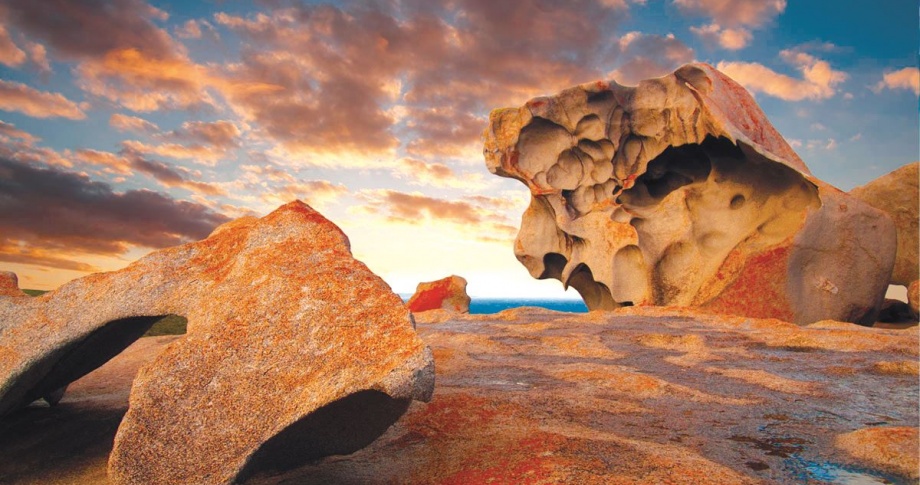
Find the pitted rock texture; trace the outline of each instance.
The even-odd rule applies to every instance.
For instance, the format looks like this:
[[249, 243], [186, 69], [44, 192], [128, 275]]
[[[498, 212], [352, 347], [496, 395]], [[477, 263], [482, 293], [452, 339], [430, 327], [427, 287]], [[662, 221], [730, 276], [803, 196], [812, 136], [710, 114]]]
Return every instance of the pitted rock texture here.
[[348, 239], [339, 228], [302, 202], [292, 202], [261, 219], [247, 218], [224, 224], [205, 240], [155, 252], [122, 270], [87, 276], [37, 298], [0, 298], [0, 414], [9, 413], [93, 370], [136, 340], [161, 315], [176, 314], [188, 317], [188, 335], [172, 342], [138, 372], [131, 391], [129, 408], [119, 427], [109, 461], [109, 477], [113, 484], [230, 483], [262, 468], [286, 468], [327, 455], [353, 452], [379, 436], [405, 411], [413, 399], [428, 400], [434, 389], [433, 355], [415, 333], [409, 312], [389, 286], [351, 255]]
[[614, 81], [585, 84], [549, 97], [533, 99], [521, 108], [494, 110], [484, 136], [486, 164], [492, 173], [521, 180], [531, 191], [531, 203], [523, 216], [514, 253], [535, 278], [554, 278], [578, 290], [591, 310], [636, 305], [698, 306], [730, 314], [778, 318], [803, 324], [828, 318], [870, 324], [875, 321], [894, 261], [896, 238], [894, 225], [885, 214], [814, 178], [744, 89], [708, 65], [692, 63], [665, 77], [640, 82], [637, 87], [623, 87]]
[[[902, 330], [880, 329], [826, 321], [802, 327], [776, 320], [704, 315], [694, 311], [647, 307], [577, 315], [537, 309], [515, 309], [492, 315], [456, 315], [434, 324], [418, 318], [418, 335], [432, 347], [438, 368], [438, 385], [430, 405], [413, 404], [399, 421], [371, 445], [349, 456], [331, 456], [288, 472], [263, 472], [244, 482], [248, 484], [483, 484], [625, 484], [630, 483], [747, 484], [829, 483], [829, 476], [843, 475], [854, 483], [915, 484], [911, 470], [917, 470], [918, 327]], [[0, 422], [0, 482], [32, 483], [104, 483], [105, 435], [89, 440], [70, 416], [89, 416], [106, 423], [112, 395], [124, 395], [113, 383], [126, 387], [131, 380], [113, 378], [113, 370], [142, 350], [146, 338], [96, 372], [77, 382], [57, 408], [17, 414], [13, 423]], [[73, 457], [48, 460], [60, 423], [81, 440]], [[98, 434], [99, 427], [85, 418], [82, 427]], [[43, 440], [19, 432], [35, 428]]]
[[890, 282], [891, 284], [907, 286], [920, 278], [920, 262], [917, 255], [920, 250], [920, 162], [915, 162], [904, 166], [866, 184], [849, 191], [851, 195], [886, 213], [894, 221], [897, 228], [898, 245], [895, 265]]
[[408, 301], [407, 305], [410, 311], [414, 313], [435, 310], [446, 310], [447, 312], [468, 313], [471, 299], [466, 292], [467, 281], [459, 276], [453, 275], [436, 281], [419, 283], [416, 291]]

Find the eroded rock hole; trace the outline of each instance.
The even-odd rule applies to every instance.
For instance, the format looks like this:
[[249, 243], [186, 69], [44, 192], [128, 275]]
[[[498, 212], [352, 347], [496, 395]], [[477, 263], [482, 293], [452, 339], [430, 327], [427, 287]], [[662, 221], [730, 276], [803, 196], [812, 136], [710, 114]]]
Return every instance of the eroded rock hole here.
[[[693, 144], [667, 148], [663, 153], [648, 163], [646, 171], [636, 179], [634, 187], [623, 192], [619, 199], [623, 204], [647, 205], [656, 203], [672, 192], [682, 187], [707, 179], [712, 169], [712, 165], [708, 153], [711, 144], [720, 142], [708, 138], [702, 145]], [[718, 147], [717, 151], [724, 151], [724, 147]]]
[[543, 256], [543, 261], [544, 271], [537, 279], [554, 279], [561, 280], [562, 276], [562, 272], [568, 261], [563, 255], [556, 253], [548, 253]]
[[566, 283], [570, 286], [578, 291], [589, 310], [611, 310], [618, 307], [611, 295], [609, 288], [605, 285], [596, 281], [589, 267], [585, 263], [580, 263], [571, 273]]
[[46, 376], [25, 393], [20, 405], [24, 406], [38, 399], [44, 398], [50, 403], [56, 403], [64, 394], [60, 391], [68, 385], [101, 366], [120, 353], [143, 335], [157, 322], [164, 317], [160, 316], [140, 316], [114, 320], [97, 329], [81, 340], [73, 343], [53, 353], [46, 355], [42, 364], [33, 367], [34, 371], [43, 372], [47, 369]]

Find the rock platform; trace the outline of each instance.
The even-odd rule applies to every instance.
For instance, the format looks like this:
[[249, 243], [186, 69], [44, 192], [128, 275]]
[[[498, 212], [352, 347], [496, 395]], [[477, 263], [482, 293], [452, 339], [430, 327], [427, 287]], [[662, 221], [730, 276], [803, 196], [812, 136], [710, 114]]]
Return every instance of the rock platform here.
[[[434, 351], [438, 383], [431, 403], [414, 402], [400, 420], [369, 446], [348, 456], [331, 456], [290, 471], [255, 474], [247, 484], [373, 483], [845, 483], [917, 483], [918, 473], [918, 327], [882, 330], [826, 320], [802, 327], [777, 320], [716, 316], [672, 308], [625, 308], [610, 312], [568, 314], [539, 309], [515, 309], [492, 315], [448, 315], [438, 312], [416, 314], [418, 335]], [[57, 408], [28, 407], [0, 421], [0, 483], [106, 483], [106, 460], [117, 425], [127, 406], [128, 388], [137, 368], [178, 337], [142, 338], [109, 363], [73, 384]]]

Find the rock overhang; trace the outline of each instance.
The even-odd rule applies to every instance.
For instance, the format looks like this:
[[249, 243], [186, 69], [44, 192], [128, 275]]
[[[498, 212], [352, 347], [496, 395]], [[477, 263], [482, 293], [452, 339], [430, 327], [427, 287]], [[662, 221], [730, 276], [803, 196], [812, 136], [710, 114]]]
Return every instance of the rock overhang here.
[[[692, 63], [669, 75], [627, 87], [612, 81], [592, 82], [564, 90], [557, 95], [532, 99], [519, 108], [494, 109], [483, 137], [486, 165], [492, 173], [524, 182], [531, 194], [531, 204], [525, 212], [515, 246], [515, 254], [535, 278], [556, 278], [580, 291], [590, 309], [607, 309], [633, 304], [702, 305], [712, 302], [739, 278], [752, 255], [779, 246], [808, 246], [799, 236], [806, 225], [831, 216], [825, 202], [862, 214], [879, 225], [881, 253], [886, 253], [890, 235], [886, 217], [814, 177], [799, 157], [772, 126], [751, 96], [741, 87], [709, 65]], [[866, 295], [841, 304], [849, 309], [830, 314], [803, 309], [801, 302], [780, 302], [779, 307], [751, 316], [774, 316], [803, 322], [820, 316], [867, 321], [877, 298], [875, 284]], [[799, 298], [788, 288], [772, 288], [773, 296], [786, 300]], [[884, 273], [887, 260], [880, 263], [869, 273]], [[785, 253], [776, 264], [788, 264], [790, 257]], [[807, 275], [808, 279], [828, 280], [823, 275]]]

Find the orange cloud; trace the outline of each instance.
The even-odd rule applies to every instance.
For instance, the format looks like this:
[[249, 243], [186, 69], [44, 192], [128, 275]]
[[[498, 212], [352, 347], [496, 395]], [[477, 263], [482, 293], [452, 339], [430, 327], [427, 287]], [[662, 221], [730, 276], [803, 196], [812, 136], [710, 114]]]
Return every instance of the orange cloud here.
[[847, 79], [847, 73], [833, 70], [828, 62], [803, 52], [791, 50], [785, 50], [780, 53], [781, 58], [798, 69], [802, 74], [802, 79], [797, 79], [774, 71], [758, 63], [736, 62], [719, 62], [717, 68], [753, 92], [759, 92], [788, 101], [800, 101], [805, 99], [816, 100], [830, 98], [836, 93], [836, 86]]
[[674, 4], [686, 13], [699, 14], [710, 17], [719, 24], [730, 26], [761, 26], [783, 12], [786, 7], [786, 0], [674, 0]]
[[132, 48], [110, 51], [100, 58], [94, 58], [83, 62], [75, 69], [81, 88], [92, 94], [108, 99], [134, 111], [146, 112], [164, 109], [187, 109], [216, 104], [205, 90], [209, 73], [202, 67], [192, 62], [184, 56], [154, 57], [145, 52]]
[[159, 131], [159, 127], [155, 124], [142, 118], [115, 113], [110, 116], [109, 125], [117, 130], [121, 132], [130, 131], [142, 133], [155, 133]]
[[226, 191], [217, 185], [199, 181], [192, 179], [200, 177], [201, 173], [194, 173], [183, 167], [174, 167], [161, 162], [145, 159], [138, 153], [128, 150], [121, 154], [86, 149], [75, 152], [75, 159], [82, 162], [105, 167], [105, 172], [123, 175], [129, 175], [137, 172], [149, 175], [163, 186], [170, 188], [184, 188], [194, 193], [207, 196], [226, 195]]
[[80, 106], [59, 93], [55, 93], [39, 91], [24, 84], [4, 80], [0, 80], [0, 109], [8, 111], [17, 111], [33, 117], [41, 118], [60, 117], [71, 119], [84, 119], [86, 116]]
[[723, 28], [719, 24], [714, 23], [699, 27], [690, 27], [690, 30], [697, 35], [705, 42], [712, 44], [716, 44], [728, 50], [738, 50], [746, 47], [753, 37], [752, 33], [748, 30], [744, 28]]
[[19, 139], [30, 144], [40, 140], [39, 138], [29, 133], [17, 128], [13, 124], [0, 121], [0, 137], [5, 137], [9, 139]]
[[8, 32], [4, 26], [0, 24], [0, 63], [4, 64], [11, 67], [19, 67], [26, 59], [26, 55], [12, 40]]
[[235, 123], [225, 120], [211, 122], [193, 121], [183, 123], [181, 128], [172, 131], [164, 135], [165, 137], [183, 141], [197, 142], [217, 148], [223, 149], [227, 149], [239, 146], [239, 140], [241, 133]]
[[215, 147], [198, 144], [188, 144], [166, 143], [153, 145], [134, 140], [126, 140], [122, 142], [122, 146], [131, 151], [146, 154], [152, 154], [175, 159], [184, 159], [211, 166], [225, 156], [226, 151]]
[[487, 185], [480, 173], [467, 173], [459, 175], [446, 164], [434, 162], [427, 162], [411, 158], [403, 158], [398, 160], [392, 172], [396, 177], [406, 177], [412, 184], [471, 189], [481, 189]]
[[915, 95], [920, 95], [920, 70], [916, 67], [906, 67], [896, 71], [885, 72], [881, 81], [874, 86], [873, 90], [878, 93], [883, 89], [904, 89], [913, 91]]

